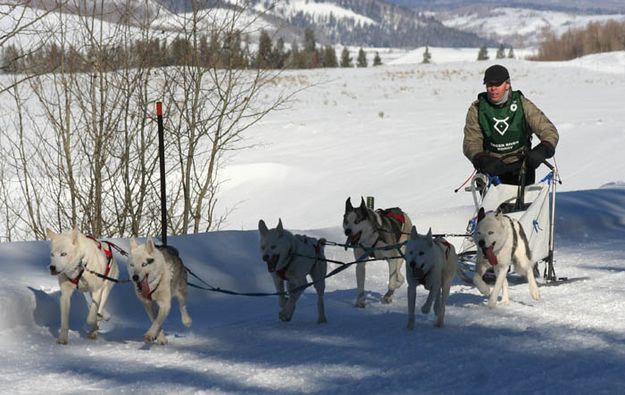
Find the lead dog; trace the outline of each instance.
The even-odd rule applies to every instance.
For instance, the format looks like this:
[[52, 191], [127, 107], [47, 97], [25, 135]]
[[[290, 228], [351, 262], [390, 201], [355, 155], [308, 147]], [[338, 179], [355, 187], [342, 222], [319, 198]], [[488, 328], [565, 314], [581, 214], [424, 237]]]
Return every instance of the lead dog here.
[[[488, 305], [491, 309], [496, 306], [499, 293], [503, 290], [502, 303], [509, 304], [509, 294], [507, 278], [506, 278], [508, 270], [512, 264], [516, 272], [527, 277], [531, 297], [536, 300], [540, 297], [538, 288], [533, 271], [531, 253], [527, 237], [520, 223], [516, 220], [505, 215], [498, 211], [485, 213], [483, 208], [479, 209], [477, 218], [478, 222], [474, 236], [474, 241], [478, 249], [476, 269], [473, 281], [482, 294], [489, 296]], [[496, 279], [495, 284], [492, 290], [481, 278], [490, 266], [494, 268]]]
[[135, 293], [143, 305], [152, 324], [143, 337], [148, 342], [156, 341], [162, 345], [167, 344], [167, 340], [162, 329], [162, 325], [170, 312], [172, 296], [178, 300], [182, 323], [187, 327], [191, 326], [192, 321], [187, 311], [187, 273], [176, 249], [168, 246], [156, 246], [150, 237], [145, 244], [140, 246], [134, 238], [130, 240], [130, 253], [128, 259], [128, 272], [130, 277], [135, 284]]
[[[327, 264], [324, 253], [325, 239], [317, 239], [301, 235], [295, 235], [284, 229], [280, 219], [275, 229], [268, 229], [265, 223], [261, 218], [258, 225], [260, 236], [260, 247], [262, 258], [267, 264], [268, 270], [271, 274], [277, 292], [281, 293], [279, 297], [280, 312], [278, 317], [283, 321], [291, 321], [297, 301], [304, 290], [303, 286], [307, 283], [307, 275], [311, 275], [317, 295], [318, 323], [327, 323], [324, 306], [325, 277], [327, 269]], [[286, 281], [288, 289], [288, 299], [283, 295]]]
[[456, 271], [457, 261], [457, 255], [454, 247], [442, 238], [432, 238], [431, 227], [426, 235], [419, 235], [415, 226], [412, 226], [410, 239], [406, 243], [406, 275], [408, 286], [408, 307], [409, 315], [407, 327], [411, 330], [414, 328], [415, 318], [416, 288], [419, 284], [424, 285], [425, 289], [429, 291], [428, 297], [421, 310], [425, 315], [429, 313], [434, 301], [434, 311], [437, 318], [435, 325], [440, 328], [444, 325], [445, 307], [450, 292], [450, 288]]
[[[405, 252], [405, 245], [394, 249], [382, 249], [390, 246], [399, 245], [408, 239], [412, 223], [407, 214], [398, 208], [374, 211], [368, 208], [362, 198], [360, 206], [355, 209], [352, 205], [349, 197], [345, 205], [345, 212], [343, 218], [343, 228], [347, 239], [346, 244], [354, 247], [354, 255], [356, 260], [362, 260], [368, 256], [378, 259], [383, 259], [388, 262], [389, 272], [388, 290], [382, 298], [382, 303], [391, 303], [395, 290], [401, 286], [404, 281], [404, 277], [401, 273], [401, 267], [404, 259], [400, 257]], [[365, 308], [365, 262], [356, 265], [357, 297], [355, 307]]]
[[[48, 228], [46, 229], [47, 237], [51, 242], [51, 262], [49, 266], [50, 273], [57, 276], [61, 291], [60, 307], [61, 323], [57, 344], [68, 344], [69, 319], [71, 296], [75, 289], [89, 294], [90, 298], [89, 310], [86, 322], [90, 329], [86, 337], [92, 339], [97, 339], [98, 325], [100, 321], [110, 319], [110, 315], [104, 308], [114, 283], [113, 279], [118, 279], [119, 269], [110, 249], [105, 249], [99, 241], [84, 236], [76, 227], [71, 231], [58, 234]], [[103, 276], [113, 280], [108, 280], [102, 277]]]

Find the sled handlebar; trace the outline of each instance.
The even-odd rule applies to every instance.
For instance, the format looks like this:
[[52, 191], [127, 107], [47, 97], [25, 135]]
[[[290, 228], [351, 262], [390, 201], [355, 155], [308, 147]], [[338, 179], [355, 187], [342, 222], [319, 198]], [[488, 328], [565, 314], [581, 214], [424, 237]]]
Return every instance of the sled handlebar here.
[[554, 166], [551, 164], [550, 164], [546, 159], [541, 162], [551, 170], [553, 171], [554, 170]]

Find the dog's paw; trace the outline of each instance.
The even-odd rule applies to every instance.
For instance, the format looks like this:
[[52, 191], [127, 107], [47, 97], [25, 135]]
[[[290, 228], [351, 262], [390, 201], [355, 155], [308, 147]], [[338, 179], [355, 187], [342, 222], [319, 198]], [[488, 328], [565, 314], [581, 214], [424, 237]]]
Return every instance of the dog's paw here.
[[183, 325], [187, 326], [185, 327], [190, 327], [192, 324], [192, 318], [191, 320], [190, 316], [185, 316], [187, 317], [183, 317], [182, 320]]
[[112, 316], [108, 311], [104, 310], [102, 313], [97, 315], [98, 321], [108, 321], [110, 320]]
[[531, 297], [535, 300], [539, 300], [540, 298], [540, 293], [537, 288], [536, 290], [532, 291], [531, 293]]
[[393, 299], [394, 290], [388, 290], [384, 296], [382, 297], [381, 302], [384, 304], [388, 304], [392, 303]]
[[497, 300], [493, 298], [489, 298], [489, 300], [487, 304], [488, 307], [492, 309], [496, 307], [497, 305]]
[[57, 340], [57, 344], [66, 345], [68, 344], [68, 338], [66, 337], [59, 337]]
[[87, 333], [87, 338], [88, 338], [92, 340], [96, 340], [98, 335], [97, 330], [94, 330]]
[[150, 331], [147, 331], [144, 336], [144, 340], [147, 342], [152, 342], [156, 339], [156, 335], [154, 332]]
[[288, 322], [291, 320], [292, 316], [292, 314], [290, 314], [284, 311], [281, 311], [279, 314], [279, 319], [284, 322]]
[[157, 339], [157, 343], [160, 345], [164, 345], [168, 344], [168, 341], [164, 334], [161, 332]]

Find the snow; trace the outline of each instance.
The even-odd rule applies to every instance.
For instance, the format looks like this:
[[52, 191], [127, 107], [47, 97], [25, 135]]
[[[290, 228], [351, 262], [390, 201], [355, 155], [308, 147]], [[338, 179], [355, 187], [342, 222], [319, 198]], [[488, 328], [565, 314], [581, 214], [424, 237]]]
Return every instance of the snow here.
[[478, 12], [468, 12], [463, 14], [441, 13], [432, 13], [435, 17], [440, 18], [445, 26], [461, 30], [475, 32], [484, 37], [494, 37], [504, 42], [513, 41], [519, 36], [524, 37], [524, 46], [535, 45], [539, 42], [540, 32], [544, 29], [548, 29], [559, 35], [571, 29], [583, 28], [588, 24], [592, 22], [604, 23], [609, 20], [625, 21], [625, 15], [619, 14], [604, 15], [600, 14], [585, 14], [506, 7], [498, 7], [488, 11]]
[[[366, 16], [362, 15], [333, 3], [320, 1], [300, 0], [289, 0], [291, 1], [270, 3], [270, 8], [266, 9], [262, 3], [258, 3], [254, 8], [261, 12], [265, 12], [279, 15], [283, 17], [293, 17], [300, 13], [311, 16], [313, 20], [317, 22], [322, 21], [327, 21], [331, 16], [338, 20], [345, 19], [353, 20], [357, 24], [364, 25], [378, 25], [376, 21]], [[239, 0], [232, 0], [235, 2]]]
[[[279, 322], [277, 298], [233, 296], [191, 289], [188, 309], [194, 323], [190, 330], [181, 325], [178, 309], [174, 307], [164, 326], [169, 342], [167, 346], [147, 345], [141, 340], [149, 321], [129, 284], [115, 285], [108, 308], [113, 315], [96, 342], [85, 338], [86, 306], [81, 296], [74, 294], [70, 323], [70, 344], [64, 347], [55, 343], [59, 328], [59, 288], [55, 278], [48, 274], [49, 246], [47, 241], [0, 243], [0, 393], [57, 393], [300, 394], [527, 393], [620, 393], [625, 386], [622, 370], [625, 360], [625, 165], [622, 157], [625, 135], [622, 93], [625, 88], [624, 52], [590, 56], [572, 62], [540, 63], [507, 59], [501, 62], [510, 70], [513, 85], [544, 110], [561, 132], [556, 161], [564, 182], [559, 188], [556, 215], [556, 274], [580, 281], [553, 287], [541, 286], [541, 300], [531, 300], [526, 284], [511, 286], [510, 305], [490, 310], [477, 290], [456, 280], [451, 291], [444, 329], [434, 328], [434, 316], [418, 314], [415, 331], [406, 330], [407, 317], [405, 286], [401, 287], [392, 305], [379, 304], [387, 273], [384, 263], [370, 263], [367, 272], [368, 306], [364, 309], [354, 309], [355, 275], [351, 268], [327, 280], [325, 325], [316, 325], [316, 296], [309, 289], [299, 302], [292, 322]], [[470, 194], [453, 192], [471, 172], [470, 164], [461, 154], [462, 129], [467, 108], [480, 90], [483, 70], [493, 62], [462, 61], [428, 64], [409, 63], [361, 69], [306, 70], [287, 71], [281, 83], [296, 88], [308, 85], [287, 110], [273, 113], [249, 130], [249, 142], [263, 144], [237, 153], [226, 163], [220, 210], [235, 207], [225, 230], [195, 235], [170, 237], [189, 269], [208, 282], [224, 289], [245, 292], [273, 292], [272, 283], [259, 254], [257, 223], [261, 218], [274, 227], [280, 217], [287, 229], [343, 243], [341, 224], [345, 198], [375, 195], [377, 207], [401, 206], [421, 231], [431, 226], [435, 233], [463, 233], [472, 208]], [[349, 251], [328, 245], [327, 258], [347, 262], [354, 260]], [[128, 239], [111, 241], [128, 251]], [[417, 304], [423, 303], [426, 293], [419, 287]], [[117, 254], [124, 278], [126, 260]]]

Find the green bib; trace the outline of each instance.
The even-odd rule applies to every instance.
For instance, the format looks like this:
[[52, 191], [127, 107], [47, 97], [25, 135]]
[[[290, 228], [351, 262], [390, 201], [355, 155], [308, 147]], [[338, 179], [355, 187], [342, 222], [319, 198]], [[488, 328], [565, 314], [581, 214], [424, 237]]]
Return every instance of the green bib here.
[[489, 102], [485, 92], [478, 94], [479, 106], [479, 121], [484, 137], [484, 149], [491, 152], [503, 155], [513, 152], [521, 148], [528, 143], [529, 137], [528, 129], [525, 121], [523, 108], [521, 100], [522, 94], [520, 91], [510, 91], [511, 96], [507, 102], [501, 105], [494, 105]]

